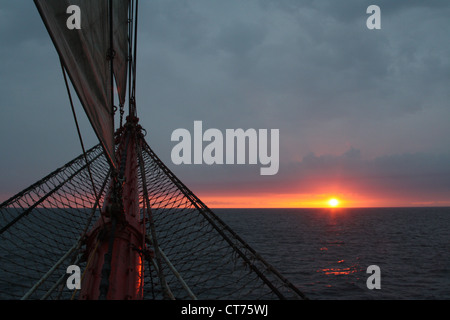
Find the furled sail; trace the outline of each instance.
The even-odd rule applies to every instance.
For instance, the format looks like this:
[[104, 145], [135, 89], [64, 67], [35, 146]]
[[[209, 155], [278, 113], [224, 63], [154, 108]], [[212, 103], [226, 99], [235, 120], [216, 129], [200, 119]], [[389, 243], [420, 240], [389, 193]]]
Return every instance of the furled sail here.
[[[114, 153], [114, 114], [111, 65], [111, 59], [113, 59], [114, 76], [118, 85], [119, 100], [122, 105], [125, 99], [127, 72], [128, 41], [127, 36], [128, 0], [34, 0], [60, 57], [95, 132], [112, 164], [115, 164]], [[114, 51], [111, 51], [111, 13], [112, 12], [113, 47]], [[79, 25], [71, 25], [74, 19], [78, 19]], [[113, 6], [112, 11], [108, 10], [111, 2]], [[79, 10], [77, 14], [74, 7]]]

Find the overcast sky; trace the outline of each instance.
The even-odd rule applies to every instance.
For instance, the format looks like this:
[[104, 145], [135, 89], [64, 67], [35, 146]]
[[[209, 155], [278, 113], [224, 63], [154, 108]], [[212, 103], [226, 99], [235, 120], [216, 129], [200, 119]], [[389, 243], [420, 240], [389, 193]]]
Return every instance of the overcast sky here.
[[[144, 0], [140, 2], [139, 23], [137, 106], [141, 124], [148, 130], [148, 143], [171, 169], [199, 196], [215, 194], [290, 194], [299, 196], [318, 193], [358, 194], [366, 198], [372, 196], [382, 205], [398, 198], [397, 205], [419, 204], [450, 205], [450, 5], [450, 1], [274, 0], [188, 0]], [[16, 193], [81, 153], [75, 127], [56, 52], [32, 1], [0, 0], [0, 201]], [[174, 166], [169, 154], [175, 143], [169, 139], [176, 128], [186, 128], [192, 132], [194, 120], [202, 120], [204, 128], [280, 129], [280, 170], [276, 176], [259, 176], [259, 165]], [[375, 3], [381, 7], [381, 30], [368, 30], [366, 7]], [[78, 103], [78, 112], [86, 145], [91, 146], [97, 143]]]

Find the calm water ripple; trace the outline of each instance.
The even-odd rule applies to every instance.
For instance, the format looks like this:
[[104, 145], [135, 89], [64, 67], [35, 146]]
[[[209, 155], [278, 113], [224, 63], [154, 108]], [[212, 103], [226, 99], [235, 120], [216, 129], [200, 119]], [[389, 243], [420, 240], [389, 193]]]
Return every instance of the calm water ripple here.
[[[216, 209], [215, 211], [220, 217], [269, 262], [312, 299], [450, 299], [450, 208], [372, 208], [370, 209]], [[365, 272], [370, 265], [378, 265], [381, 270], [381, 290], [369, 290], [366, 284], [367, 278], [371, 275]]]

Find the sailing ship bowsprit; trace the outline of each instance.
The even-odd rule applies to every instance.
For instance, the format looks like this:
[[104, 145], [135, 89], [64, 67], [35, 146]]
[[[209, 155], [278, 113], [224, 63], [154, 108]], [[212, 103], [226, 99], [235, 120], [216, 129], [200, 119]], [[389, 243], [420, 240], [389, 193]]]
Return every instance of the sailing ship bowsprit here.
[[[36, 6], [58, 53], [73, 112], [76, 120], [69, 84], [71, 83], [99, 140], [99, 144], [86, 151], [79, 135], [84, 153], [0, 205], [0, 299], [296, 299], [305, 297], [300, 291], [262, 258], [183, 184], [155, 154], [144, 139], [145, 132], [139, 124], [135, 100], [138, 0], [34, 0]], [[79, 266], [81, 285], [68, 289], [68, 266]], [[81, 20], [79, 28], [69, 28], [70, 6], [80, 8]], [[114, 122], [116, 110], [120, 112], [120, 120], [116, 127]], [[129, 115], [123, 120], [126, 105]], [[115, 94], [119, 107], [115, 107]]]

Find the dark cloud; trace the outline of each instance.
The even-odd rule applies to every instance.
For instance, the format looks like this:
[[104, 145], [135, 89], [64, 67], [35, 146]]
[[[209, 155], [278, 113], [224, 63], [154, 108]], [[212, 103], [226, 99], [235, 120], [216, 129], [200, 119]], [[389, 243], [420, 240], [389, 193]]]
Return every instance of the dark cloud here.
[[[296, 179], [309, 179], [305, 172], [322, 163], [321, 171], [337, 170], [336, 162], [342, 161], [346, 174], [361, 172], [353, 179], [362, 179], [369, 174], [380, 179], [396, 168], [421, 185], [412, 171], [402, 171], [401, 165], [393, 166], [394, 161], [415, 161], [417, 171], [426, 174], [434, 167], [437, 171], [429, 175], [447, 177], [443, 162], [433, 162], [435, 155], [446, 154], [450, 148], [450, 128], [447, 124], [449, 119], [450, 47], [447, 37], [450, 30], [450, 3], [445, 1], [377, 1], [382, 11], [382, 30], [371, 31], [366, 28], [366, 9], [372, 2], [356, 0], [346, 1], [281, 0], [223, 1], [198, 0], [194, 1], [156, 0], [140, 2], [137, 103], [141, 122], [147, 130], [150, 143], [163, 160], [171, 166], [171, 132], [179, 127], [192, 130], [193, 120], [203, 120], [204, 126], [224, 130], [228, 128], [280, 128], [280, 174], [266, 181], [268, 185], [288, 177], [292, 170]], [[0, 166], [12, 170], [3, 170], [0, 183], [3, 192], [24, 187], [81, 152], [69, 107], [56, 52], [32, 2], [7, 1], [0, 10], [0, 108], [0, 139], [3, 149]], [[254, 181], [261, 181], [258, 167], [198, 167], [183, 166], [173, 168], [181, 176], [192, 181], [194, 189], [219, 181], [222, 186], [237, 180], [249, 191]], [[81, 110], [77, 105], [86, 145], [95, 144], [95, 138]], [[352, 146], [361, 153], [355, 158], [346, 158]], [[436, 184], [446, 190], [446, 185], [436, 180]]]
[[[257, 175], [257, 166], [248, 166], [240, 168], [236, 166], [227, 168], [228, 172], [234, 172], [239, 174], [226, 177], [224, 172], [218, 173], [221, 169], [191, 167], [191, 172], [185, 176], [187, 181], [195, 181], [194, 185], [202, 192], [237, 196], [242, 195], [240, 187], [246, 191], [246, 195], [270, 194], [275, 193], [286, 195], [299, 195], [336, 193], [351, 200], [351, 195], [355, 195], [369, 199], [372, 197], [383, 201], [394, 200], [400, 205], [409, 205], [420, 202], [425, 202], [448, 205], [448, 195], [450, 191], [450, 154], [434, 154], [420, 153], [394, 154], [367, 159], [360, 150], [352, 148], [339, 155], [317, 155], [313, 153], [308, 154], [298, 161], [285, 164], [280, 170], [279, 174], [269, 178]], [[209, 174], [220, 182], [212, 183], [205, 173]], [[237, 184], [240, 188], [236, 189]]]
[[401, 195], [407, 193], [417, 195], [424, 191], [431, 192], [440, 192], [439, 196], [450, 191], [450, 169], [448, 165], [450, 154], [432, 155], [423, 153], [405, 154], [398, 154], [378, 157], [374, 159], [364, 159], [360, 150], [351, 149], [341, 155], [325, 155], [319, 156], [312, 154], [305, 156], [300, 163], [291, 164], [292, 171], [297, 173], [299, 181], [306, 181], [310, 184], [320, 183], [325, 178], [332, 182], [338, 181], [344, 188], [348, 185], [354, 186], [354, 190], [368, 194], [381, 194], [387, 189], [391, 195]]

